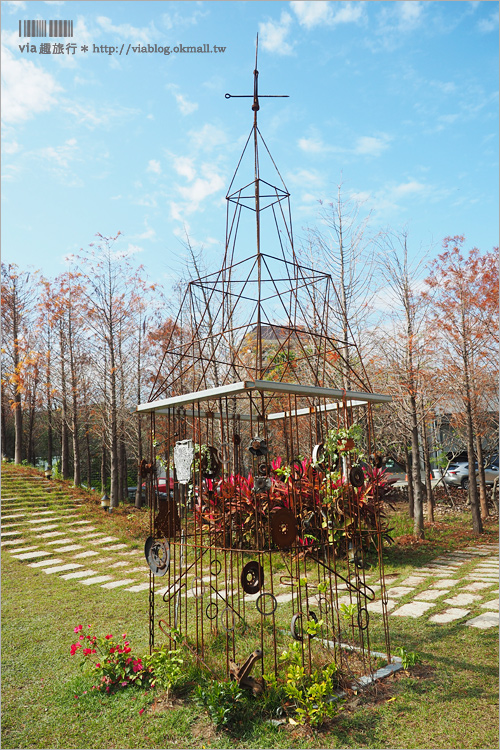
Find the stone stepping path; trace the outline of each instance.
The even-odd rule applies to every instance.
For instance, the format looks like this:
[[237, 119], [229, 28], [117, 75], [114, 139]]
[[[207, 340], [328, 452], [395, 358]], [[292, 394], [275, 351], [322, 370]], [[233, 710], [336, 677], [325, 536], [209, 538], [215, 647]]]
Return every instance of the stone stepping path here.
[[[70, 582], [111, 590], [119, 588], [132, 594], [146, 592], [149, 588], [149, 570], [141, 549], [131, 549], [116, 537], [97, 530], [84, 515], [85, 508], [76, 502], [51, 510], [41, 506], [34, 508], [13, 498], [4, 500], [0, 544], [20, 563]], [[391, 617], [423, 618], [436, 626], [462, 620], [464, 625], [481, 629], [493, 628], [499, 624], [497, 583], [499, 574], [498, 549], [495, 545], [483, 545], [440, 556], [404, 579], [396, 573], [386, 576], [387, 609]], [[292, 589], [280, 583], [278, 572], [274, 590], [278, 603], [285, 604], [292, 600]], [[368, 612], [381, 614], [380, 586], [371, 582], [368, 573], [366, 583], [375, 592], [376, 598], [367, 604]], [[355, 594], [349, 594], [346, 585], [339, 582], [338, 591], [346, 591], [345, 596], [338, 596], [338, 606], [355, 601]], [[160, 577], [155, 582], [155, 593], [161, 595], [175, 590]], [[192, 591], [193, 575], [187, 579], [187, 596], [194, 597], [199, 589]], [[238, 594], [239, 587], [232, 590], [221, 589], [220, 594], [226, 598]], [[249, 602], [257, 598], [257, 594], [244, 596]], [[316, 581], [310, 579], [310, 590], [316, 588]], [[51, 494], [50, 502], [57, 499]]]

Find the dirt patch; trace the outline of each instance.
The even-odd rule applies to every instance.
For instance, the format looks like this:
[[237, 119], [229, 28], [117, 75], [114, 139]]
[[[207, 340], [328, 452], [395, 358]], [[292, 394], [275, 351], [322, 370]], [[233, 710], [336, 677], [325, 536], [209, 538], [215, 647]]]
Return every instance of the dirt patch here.
[[412, 534], [407, 534], [402, 536], [395, 538], [395, 542], [398, 546], [403, 547], [409, 547], [413, 548], [422, 547], [432, 543], [428, 540], [415, 538]]

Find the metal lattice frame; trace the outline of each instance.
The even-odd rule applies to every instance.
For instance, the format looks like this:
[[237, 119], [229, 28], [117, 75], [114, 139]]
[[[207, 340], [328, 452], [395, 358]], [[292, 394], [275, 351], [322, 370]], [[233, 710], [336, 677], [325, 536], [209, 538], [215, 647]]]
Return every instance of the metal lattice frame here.
[[[302, 644], [303, 663], [310, 669], [326, 658], [334, 658], [349, 669], [345, 642], [356, 646], [370, 671], [369, 603], [378, 597], [380, 639], [390, 653], [382, 550], [385, 531], [378, 474], [367, 466], [355, 482], [358, 452], [373, 454], [371, 405], [392, 400], [387, 395], [373, 394], [355, 344], [336, 340], [328, 311], [337, 294], [330, 275], [300, 264], [294, 251], [290, 205], [290, 196], [258, 128], [258, 71], [254, 70], [254, 122], [228, 190], [225, 253], [221, 269], [189, 283], [147, 403], [138, 406], [138, 412], [151, 415], [150, 466], [145, 468], [150, 515], [150, 537], [145, 548], [150, 566], [150, 643], [152, 648], [157, 630], [179, 629], [198, 660], [210, 669], [243, 679], [237, 667], [257, 645], [262, 673], [278, 670], [278, 650], [293, 638]], [[364, 426], [363, 444], [340, 451], [336, 459], [320, 452], [332, 431], [356, 423]], [[158, 495], [154, 463], [161, 456], [171, 488], [164, 499]], [[254, 179], [235, 187], [249, 155], [253, 156]], [[250, 216], [253, 228], [252, 252], [247, 251], [248, 233], [240, 242], [244, 220]], [[265, 218], [274, 230], [274, 248], [263, 253], [263, 244], [269, 247], [269, 233], [264, 236]], [[314, 637], [307, 634], [307, 621], [322, 620]], [[274, 177], [261, 178], [262, 152]], [[188, 472], [181, 477], [181, 452]], [[343, 390], [347, 380], [356, 390]], [[368, 506], [371, 514], [369, 528], [366, 523]]]

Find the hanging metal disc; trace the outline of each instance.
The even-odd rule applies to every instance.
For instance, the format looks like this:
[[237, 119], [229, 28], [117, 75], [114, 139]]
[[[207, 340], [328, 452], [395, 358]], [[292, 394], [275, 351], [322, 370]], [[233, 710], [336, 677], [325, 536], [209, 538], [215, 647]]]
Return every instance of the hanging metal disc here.
[[154, 575], [161, 577], [167, 573], [170, 563], [170, 548], [167, 539], [160, 540], [156, 540], [152, 537], [148, 537], [145, 543], [145, 556], [149, 566]]
[[244, 591], [248, 594], [254, 594], [259, 592], [264, 583], [264, 571], [262, 565], [256, 561], [249, 561], [243, 568], [241, 575], [241, 583]]
[[285, 508], [281, 508], [274, 512], [271, 517], [271, 531], [273, 540], [279, 548], [287, 548], [291, 546], [295, 540], [297, 532], [296, 520], [294, 514], [289, 510]]
[[350, 471], [349, 476], [350, 482], [353, 486], [358, 488], [364, 486], [364, 474], [363, 469], [359, 466], [353, 466]]

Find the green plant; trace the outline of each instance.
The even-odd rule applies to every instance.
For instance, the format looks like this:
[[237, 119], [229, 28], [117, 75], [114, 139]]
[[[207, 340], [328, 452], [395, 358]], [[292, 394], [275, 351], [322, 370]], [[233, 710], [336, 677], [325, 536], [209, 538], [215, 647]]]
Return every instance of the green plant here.
[[400, 647], [395, 650], [396, 655], [400, 657], [402, 662], [403, 669], [407, 670], [408, 669], [413, 667], [417, 664], [423, 663], [420, 655], [416, 652], [409, 652], [405, 647]]
[[291, 645], [289, 650], [282, 653], [279, 661], [289, 661], [286, 674], [286, 683], [283, 688], [286, 699], [294, 703], [296, 720], [300, 724], [308, 724], [313, 727], [318, 727], [337, 714], [340, 709], [339, 700], [335, 698], [334, 692], [338, 685], [336, 678], [337, 667], [334, 661], [320, 669], [315, 669], [311, 674], [307, 674], [302, 662], [302, 651], [300, 643], [296, 642]]
[[165, 647], [156, 649], [149, 655], [142, 657], [146, 667], [154, 676], [151, 685], [166, 691], [166, 699], [168, 702], [170, 691], [184, 682], [186, 671], [186, 660], [180, 650], [170, 650]]
[[197, 704], [206, 710], [210, 718], [214, 723], [217, 729], [233, 726], [244, 720], [248, 709], [249, 696], [235, 681], [225, 682], [219, 682], [214, 680], [207, 685], [198, 685], [195, 691], [194, 699]]
[[342, 603], [340, 606], [340, 613], [344, 619], [348, 620], [355, 616], [357, 612], [357, 607], [356, 603], [352, 603], [348, 604]]

